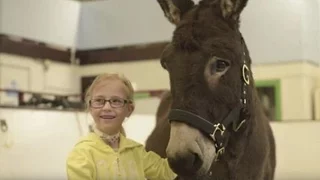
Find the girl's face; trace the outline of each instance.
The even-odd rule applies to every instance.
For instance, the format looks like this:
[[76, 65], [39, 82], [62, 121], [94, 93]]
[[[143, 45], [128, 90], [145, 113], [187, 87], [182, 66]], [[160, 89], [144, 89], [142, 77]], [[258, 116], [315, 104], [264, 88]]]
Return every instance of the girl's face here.
[[90, 112], [95, 122], [98, 129], [103, 132], [111, 135], [119, 132], [123, 122], [126, 117], [129, 117], [134, 109], [134, 105], [132, 103], [128, 103], [127, 94], [127, 88], [121, 80], [113, 79], [107, 79], [96, 84], [92, 91], [90, 102]]

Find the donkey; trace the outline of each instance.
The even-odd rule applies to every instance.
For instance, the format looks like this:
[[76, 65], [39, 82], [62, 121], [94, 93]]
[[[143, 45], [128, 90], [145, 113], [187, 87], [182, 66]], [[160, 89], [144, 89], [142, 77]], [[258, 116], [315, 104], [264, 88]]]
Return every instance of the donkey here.
[[157, 0], [166, 17], [175, 27], [171, 41], [164, 49], [161, 56], [161, 66], [168, 71], [170, 83], [170, 95], [167, 112], [163, 111], [164, 117], [158, 116], [158, 121], [156, 127], [146, 142], [147, 150], [155, 151], [168, 159], [170, 166], [178, 175], [178, 179], [195, 179], [234, 180], [270, 180], [274, 179], [276, 164], [276, 148], [274, 136], [268, 119], [264, 112], [256, 90], [251, 69], [251, 59], [245, 42], [239, 30], [240, 14], [246, 6], [248, 0], [203, 0], [196, 4], [191, 0]]

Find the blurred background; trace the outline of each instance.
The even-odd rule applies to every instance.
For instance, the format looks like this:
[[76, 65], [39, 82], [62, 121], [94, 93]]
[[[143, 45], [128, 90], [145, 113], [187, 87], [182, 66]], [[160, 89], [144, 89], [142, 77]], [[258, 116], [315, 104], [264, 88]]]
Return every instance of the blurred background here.
[[[125, 123], [125, 128], [129, 137], [143, 144], [155, 125], [155, 114], [159, 101], [159, 96], [164, 90], [169, 89], [169, 80], [168, 73], [160, 67], [159, 58], [164, 47], [170, 40], [174, 27], [166, 20], [160, 7], [155, 0], [31, 0], [0, 0], [0, 179], [66, 179], [65, 160], [68, 153], [79, 138], [87, 133], [93, 121], [84, 108], [82, 96], [86, 88], [97, 75], [107, 72], [117, 72], [125, 74], [134, 84], [135, 91], [136, 109], [134, 113]], [[260, 98], [271, 121], [277, 144], [277, 161], [276, 180], [297, 179], [301, 180], [320, 179], [320, 131], [320, 0], [250, 0], [242, 15], [241, 30], [248, 46], [253, 63], [252, 67]]]

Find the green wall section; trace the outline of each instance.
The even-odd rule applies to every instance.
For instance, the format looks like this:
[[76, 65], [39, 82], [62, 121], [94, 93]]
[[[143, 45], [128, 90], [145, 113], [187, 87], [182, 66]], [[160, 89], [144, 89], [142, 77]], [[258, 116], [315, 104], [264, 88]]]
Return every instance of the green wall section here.
[[281, 115], [281, 84], [279, 79], [273, 79], [269, 80], [256, 80], [255, 82], [255, 86], [258, 87], [274, 87], [275, 91], [275, 115], [276, 121], [280, 121], [282, 116]]
[[150, 93], [135, 93], [134, 95], [134, 99], [137, 100], [150, 98], [151, 97]]

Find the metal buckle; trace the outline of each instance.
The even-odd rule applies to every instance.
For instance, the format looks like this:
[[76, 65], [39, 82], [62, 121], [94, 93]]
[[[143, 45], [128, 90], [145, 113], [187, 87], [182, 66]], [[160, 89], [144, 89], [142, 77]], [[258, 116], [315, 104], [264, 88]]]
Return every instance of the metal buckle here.
[[243, 64], [242, 71], [242, 76], [244, 81], [248, 86], [250, 83], [250, 78], [249, 75], [245, 72], [249, 72], [249, 69], [247, 65], [245, 64]]
[[215, 162], [219, 161], [219, 157], [224, 154], [225, 150], [225, 147], [223, 147], [218, 150], [216, 155], [214, 159]]
[[217, 131], [220, 131], [221, 136], [223, 136], [224, 133], [226, 129], [224, 125], [219, 123], [213, 125], [215, 128], [212, 134], [210, 134], [211, 138], [215, 141], [216, 141], [215, 135]]

